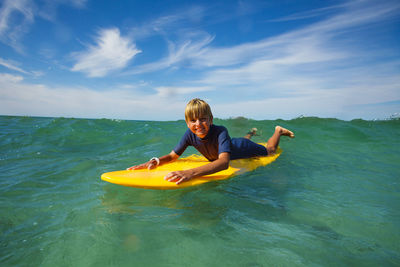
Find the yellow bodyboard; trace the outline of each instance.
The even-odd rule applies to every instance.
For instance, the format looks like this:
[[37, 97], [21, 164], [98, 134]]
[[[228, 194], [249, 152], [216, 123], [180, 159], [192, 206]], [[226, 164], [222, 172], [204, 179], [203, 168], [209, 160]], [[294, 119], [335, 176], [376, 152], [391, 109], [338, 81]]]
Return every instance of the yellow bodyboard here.
[[154, 189], [159, 189], [163, 190], [168, 189], [178, 189], [197, 185], [212, 181], [227, 179], [235, 175], [254, 170], [259, 167], [267, 165], [279, 157], [282, 151], [279, 148], [275, 155], [261, 157], [257, 157], [245, 159], [231, 160], [229, 168], [225, 170], [216, 173], [195, 178], [177, 185], [176, 183], [164, 180], [164, 178], [169, 172], [189, 169], [198, 167], [210, 163], [205, 157], [197, 155], [192, 155], [188, 157], [179, 159], [171, 163], [159, 166], [155, 169], [151, 170], [144, 169], [140, 170], [125, 170], [110, 172], [102, 174], [101, 179], [108, 182], [120, 185], [132, 187]]

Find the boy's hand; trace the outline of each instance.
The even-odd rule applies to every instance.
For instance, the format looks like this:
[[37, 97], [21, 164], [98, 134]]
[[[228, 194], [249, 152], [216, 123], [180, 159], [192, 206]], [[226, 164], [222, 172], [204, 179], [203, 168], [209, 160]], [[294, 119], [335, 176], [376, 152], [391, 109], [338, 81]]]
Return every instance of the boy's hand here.
[[219, 158], [216, 160], [202, 166], [191, 169], [180, 171], [176, 171], [168, 173], [164, 178], [166, 180], [170, 182], [174, 182], [179, 185], [181, 183], [189, 180], [193, 178], [218, 172], [219, 171], [227, 169], [229, 167], [230, 153], [224, 152], [219, 154]]
[[186, 170], [184, 171], [178, 171], [172, 172], [167, 174], [164, 179], [170, 182], [176, 182], [177, 186], [178, 185], [183, 182], [186, 181], [190, 180], [193, 177], [192, 172], [191, 170]]
[[178, 155], [172, 150], [170, 153], [159, 158], [155, 157], [151, 158], [148, 162], [142, 164], [129, 167], [127, 170], [133, 170], [146, 169], [146, 168], [150, 170], [153, 169], [154, 169], [158, 166], [161, 165], [174, 161], [179, 158], [179, 155]]
[[157, 162], [155, 160], [151, 160], [147, 162], [139, 165], [137, 165], [127, 168], [127, 170], [133, 170], [146, 169], [146, 168], [150, 170], [156, 168], [157, 166]]

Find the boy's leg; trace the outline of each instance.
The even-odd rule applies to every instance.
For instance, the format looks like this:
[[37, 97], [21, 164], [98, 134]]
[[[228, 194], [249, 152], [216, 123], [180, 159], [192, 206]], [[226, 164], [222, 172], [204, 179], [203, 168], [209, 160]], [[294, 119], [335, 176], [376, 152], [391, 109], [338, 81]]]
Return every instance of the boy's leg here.
[[294, 133], [289, 130], [284, 128], [280, 126], [276, 126], [275, 128], [275, 132], [274, 133], [268, 141], [267, 146], [268, 154], [273, 154], [277, 151], [276, 150], [278, 147], [281, 135], [286, 136], [287, 136], [291, 138], [294, 138]]

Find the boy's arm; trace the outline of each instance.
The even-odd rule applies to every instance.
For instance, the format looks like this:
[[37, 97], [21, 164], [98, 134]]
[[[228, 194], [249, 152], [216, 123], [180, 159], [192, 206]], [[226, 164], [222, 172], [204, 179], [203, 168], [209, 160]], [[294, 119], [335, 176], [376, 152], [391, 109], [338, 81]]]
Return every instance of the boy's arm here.
[[156, 163], [158, 162], [154, 159], [152, 159], [145, 163], [127, 168], [127, 170], [131, 170], [146, 169], [146, 168], [150, 170], [155, 168], [159, 165], [161, 165], [174, 161], [179, 158], [179, 154], [178, 156], [174, 151], [171, 151], [170, 153], [166, 155], [159, 158], [159, 164]]
[[172, 172], [166, 175], [164, 179], [171, 182], [176, 182], [177, 185], [185, 181], [187, 181], [195, 177], [197, 177], [210, 174], [227, 169], [229, 167], [230, 153], [226, 152], [222, 152], [224, 153], [219, 154], [218, 159], [203, 166], [187, 170], [182, 171], [178, 171]]

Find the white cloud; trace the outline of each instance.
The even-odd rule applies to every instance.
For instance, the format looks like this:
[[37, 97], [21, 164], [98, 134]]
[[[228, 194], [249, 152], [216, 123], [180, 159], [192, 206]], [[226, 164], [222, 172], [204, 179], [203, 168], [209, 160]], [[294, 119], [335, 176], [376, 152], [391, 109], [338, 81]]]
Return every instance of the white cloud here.
[[[30, 25], [34, 22], [34, 18], [33, 7], [32, 2], [27, 0], [5, 0], [0, 10], [0, 40], [5, 44], [9, 45], [19, 52], [22, 52], [22, 47], [19, 43], [19, 39], [28, 31]], [[18, 19], [15, 24], [11, 24], [12, 17]]]
[[136, 39], [145, 39], [156, 34], [161, 35], [167, 39], [169, 34], [179, 34], [182, 29], [183, 31], [182, 25], [188, 25], [192, 23], [196, 23], [202, 20], [205, 15], [206, 11], [203, 7], [197, 6], [193, 6], [191, 7], [186, 7], [180, 11], [178, 11], [171, 15], [167, 15], [154, 19], [150, 21], [147, 21], [140, 26], [132, 28], [130, 35], [135, 36]]
[[21, 40], [24, 35], [29, 32], [31, 25], [35, 22], [35, 18], [39, 17], [47, 20], [54, 21], [56, 16], [56, 10], [61, 5], [70, 5], [76, 8], [83, 8], [88, 0], [45, 0], [41, 2], [37, 2], [30, 0], [4, 0], [0, 10], [0, 41], [13, 48], [20, 53], [24, 53], [24, 47]]
[[62, 87], [52, 86], [51, 88], [42, 84], [34, 84], [25, 82], [22, 76], [6, 74], [0, 74], [0, 114], [5, 115], [18, 115], [68, 117], [135, 119], [165, 120], [178, 119], [182, 118], [186, 99], [177, 97], [172, 106], [170, 99], [164, 97], [160, 97], [156, 94], [146, 96], [131, 89], [118, 88], [113, 90], [99, 91], [84, 87]]
[[85, 73], [90, 77], [101, 77], [106, 75], [112, 71], [124, 68], [135, 55], [141, 52], [130, 39], [121, 36], [119, 30], [115, 28], [110, 29], [104, 29], [100, 31], [96, 41], [96, 45], [89, 45], [87, 50], [83, 52], [73, 53], [78, 62], [73, 66], [72, 71], [80, 71]]
[[260, 60], [270, 60], [274, 62], [286, 64], [301, 64], [311, 62], [318, 62], [342, 59], [353, 53], [349, 47], [344, 47], [335, 40], [337, 36], [358, 26], [364, 26], [382, 20], [386, 20], [393, 16], [397, 15], [400, 8], [400, 4], [384, 4], [364, 5], [367, 3], [358, 3], [349, 5], [347, 10], [320, 22], [311, 25], [288, 33], [254, 42], [237, 45], [238, 46], [217, 48], [209, 47], [201, 54], [193, 55], [193, 64], [196, 66], [211, 67], [226, 66], [232, 66], [240, 64], [246, 64]]
[[6, 60], [2, 58], [0, 58], [0, 65], [1, 65], [11, 70], [13, 70], [24, 74], [28, 74], [30, 73], [26, 71], [17, 66], [19, 64], [14, 61], [10, 60]]
[[212, 87], [202, 86], [198, 87], [159, 87], [155, 88], [157, 92], [157, 96], [162, 97], [174, 97], [178, 95], [187, 95], [199, 93], [201, 92], [212, 91], [213, 89]]
[[64, 5], [73, 7], [78, 9], [82, 9], [86, 7], [87, 0], [43, 0], [39, 2], [37, 0], [36, 3], [36, 7], [35, 11], [36, 15], [44, 19], [51, 21], [55, 21], [57, 16], [57, 10], [59, 6]]
[[271, 20], [269, 21], [276, 22], [298, 20], [312, 18], [331, 14], [341, 8], [348, 6], [348, 4], [341, 4], [337, 5], [321, 8], [314, 9], [301, 12], [284, 17], [276, 19]]
[[344, 6], [348, 7], [343, 12], [329, 18], [319, 23], [314, 24], [298, 32], [298, 34], [310, 34], [324, 32], [334, 34], [340, 34], [346, 31], [348, 31], [358, 26], [366, 25], [384, 20], [388, 20], [392, 17], [397, 16], [400, 8], [400, 3], [397, 1], [389, 1], [385, 2], [377, 1], [371, 1], [367, 0], [365, 1], [350, 1]]
[[1, 58], [0, 59], [0, 65], [5, 67], [11, 70], [19, 72], [23, 74], [29, 75], [33, 77], [39, 77], [43, 75], [43, 72], [41, 71], [27, 71], [19, 67], [20, 64], [17, 62], [12, 60], [8, 60]]
[[[321, 62], [334, 61], [347, 58], [355, 52], [337, 41], [337, 36], [358, 27], [385, 20], [397, 15], [400, 8], [400, 4], [394, 2], [384, 3], [373, 1], [358, 1], [309, 11], [302, 15], [285, 18], [285, 20], [316, 16], [334, 11], [342, 11], [321, 21], [299, 29], [273, 37], [254, 42], [246, 43], [230, 47], [213, 47], [211, 42], [215, 39], [209, 35], [192, 40], [192, 36], [185, 36], [180, 44], [167, 39], [175, 33], [176, 29], [172, 30], [159, 21], [168, 21], [164, 24], [173, 25], [186, 17], [180, 15], [163, 17], [149, 24], [153, 26], [144, 27], [149, 33], [151, 28], [156, 32], [161, 32], [168, 42], [169, 46], [169, 54], [158, 61], [138, 66], [134, 69], [126, 72], [126, 74], [137, 74], [156, 71], [175, 67], [184, 61], [186, 66], [195, 68], [226, 67], [232, 67], [238, 65], [251, 64], [255, 61], [267, 60], [275, 64], [296, 65], [313, 62]], [[186, 33], [191, 32], [187, 29]]]
[[[389, 99], [400, 99], [399, 93], [389, 96], [376, 98], [382, 90], [388, 93], [393, 90], [393, 86], [389, 84], [390, 90], [386, 90], [380, 86], [369, 87], [366, 91], [364, 87], [353, 87], [330, 90], [311, 90], [302, 92], [302, 95], [292, 95], [284, 97], [262, 96], [254, 100], [233, 101], [228, 103], [216, 103], [212, 105], [213, 111], [217, 117], [227, 118], [231, 117], [244, 116], [256, 119], [292, 119], [303, 115], [308, 116], [328, 117], [349, 120], [357, 118], [370, 119], [384, 119], [388, 118], [393, 114], [400, 111], [400, 100], [395, 103]], [[378, 102], [378, 100], [389, 100], [389, 101]]]
[[68, 1], [66, 2], [71, 2], [72, 4], [73, 5], [78, 8], [81, 8], [85, 7], [88, 0], [71, 0], [73, 1]]
[[9, 86], [17, 83], [23, 80], [23, 77], [21, 76], [17, 76], [9, 74], [1, 73], [0, 74], [0, 83], [2, 86], [2, 90], [4, 90]]
[[341, 9], [345, 11], [313, 25], [277, 36], [254, 42], [246, 43], [230, 47], [215, 47], [211, 45], [214, 37], [204, 33], [199, 34], [193, 38], [193, 30], [179, 31], [186, 34], [183, 41], [177, 42], [169, 40], [176, 33], [176, 29], [172, 25], [188, 19], [181, 14], [173, 16], [166, 16], [156, 20], [145, 27], [135, 30], [135, 32], [161, 33], [169, 44], [168, 55], [158, 61], [138, 66], [124, 74], [138, 74], [173, 68], [184, 62], [186, 66], [200, 69], [214, 67], [231, 67], [236, 65], [249, 64], [255, 61], [268, 60], [277, 64], [301, 64], [311, 62], [320, 62], [340, 59], [347, 56], [348, 51], [342, 51], [341, 47], [335, 50], [329, 44], [336, 36], [349, 28], [367, 24], [382, 19], [387, 19], [387, 16], [393, 15], [399, 5], [381, 5], [370, 7], [361, 3], [328, 7], [308, 12], [307, 16], [316, 16], [322, 12]]
[[190, 61], [201, 56], [209, 43], [215, 38], [207, 34], [201, 33], [192, 33], [190, 37], [192, 39], [187, 39], [178, 43], [175, 43], [171, 41], [168, 41], [168, 55], [156, 62], [154, 62], [137, 66], [134, 68], [123, 73], [125, 75], [138, 74], [152, 72], [172, 67], [180, 66], [178, 65]]
[[[99, 91], [91, 88], [83, 87], [66, 87], [50, 86], [25, 82], [22, 76], [7, 74], [0, 74], [0, 114], [7, 115], [51, 116], [99, 118], [165, 120], [182, 119], [184, 107], [189, 99], [203, 95], [211, 105], [215, 117], [224, 118], [242, 116], [258, 119], [273, 119], [277, 118], [290, 119], [303, 115], [349, 119], [360, 117], [367, 119], [386, 118], [398, 111], [400, 103], [388, 105], [382, 103], [400, 100], [400, 92], [397, 85], [400, 84], [400, 76], [386, 73], [394, 66], [380, 65], [382, 71], [371, 76], [368, 68], [350, 74], [355, 84], [350, 83], [345, 86], [323, 90], [318, 85], [329, 83], [329, 80], [313, 80], [308, 77], [296, 77], [292, 80], [284, 81], [278, 85], [281, 89], [292, 90], [290, 94], [277, 95], [266, 92], [260, 93], [250, 101], [247, 97], [239, 98], [245, 91], [245, 95], [256, 92], [252, 88], [248, 89], [244, 87], [239, 88], [225, 87], [219, 88], [219, 96], [224, 95], [223, 99], [207, 94], [214, 89], [206, 86], [190, 87], [155, 87], [155, 93], [144, 95], [140, 89], [149, 85], [142, 82], [128, 86], [123, 84], [117, 89]], [[304, 88], [299, 91], [293, 90], [294, 85]], [[170, 93], [173, 93], [173, 103], [171, 100]], [[238, 94], [237, 98], [231, 96]]]

